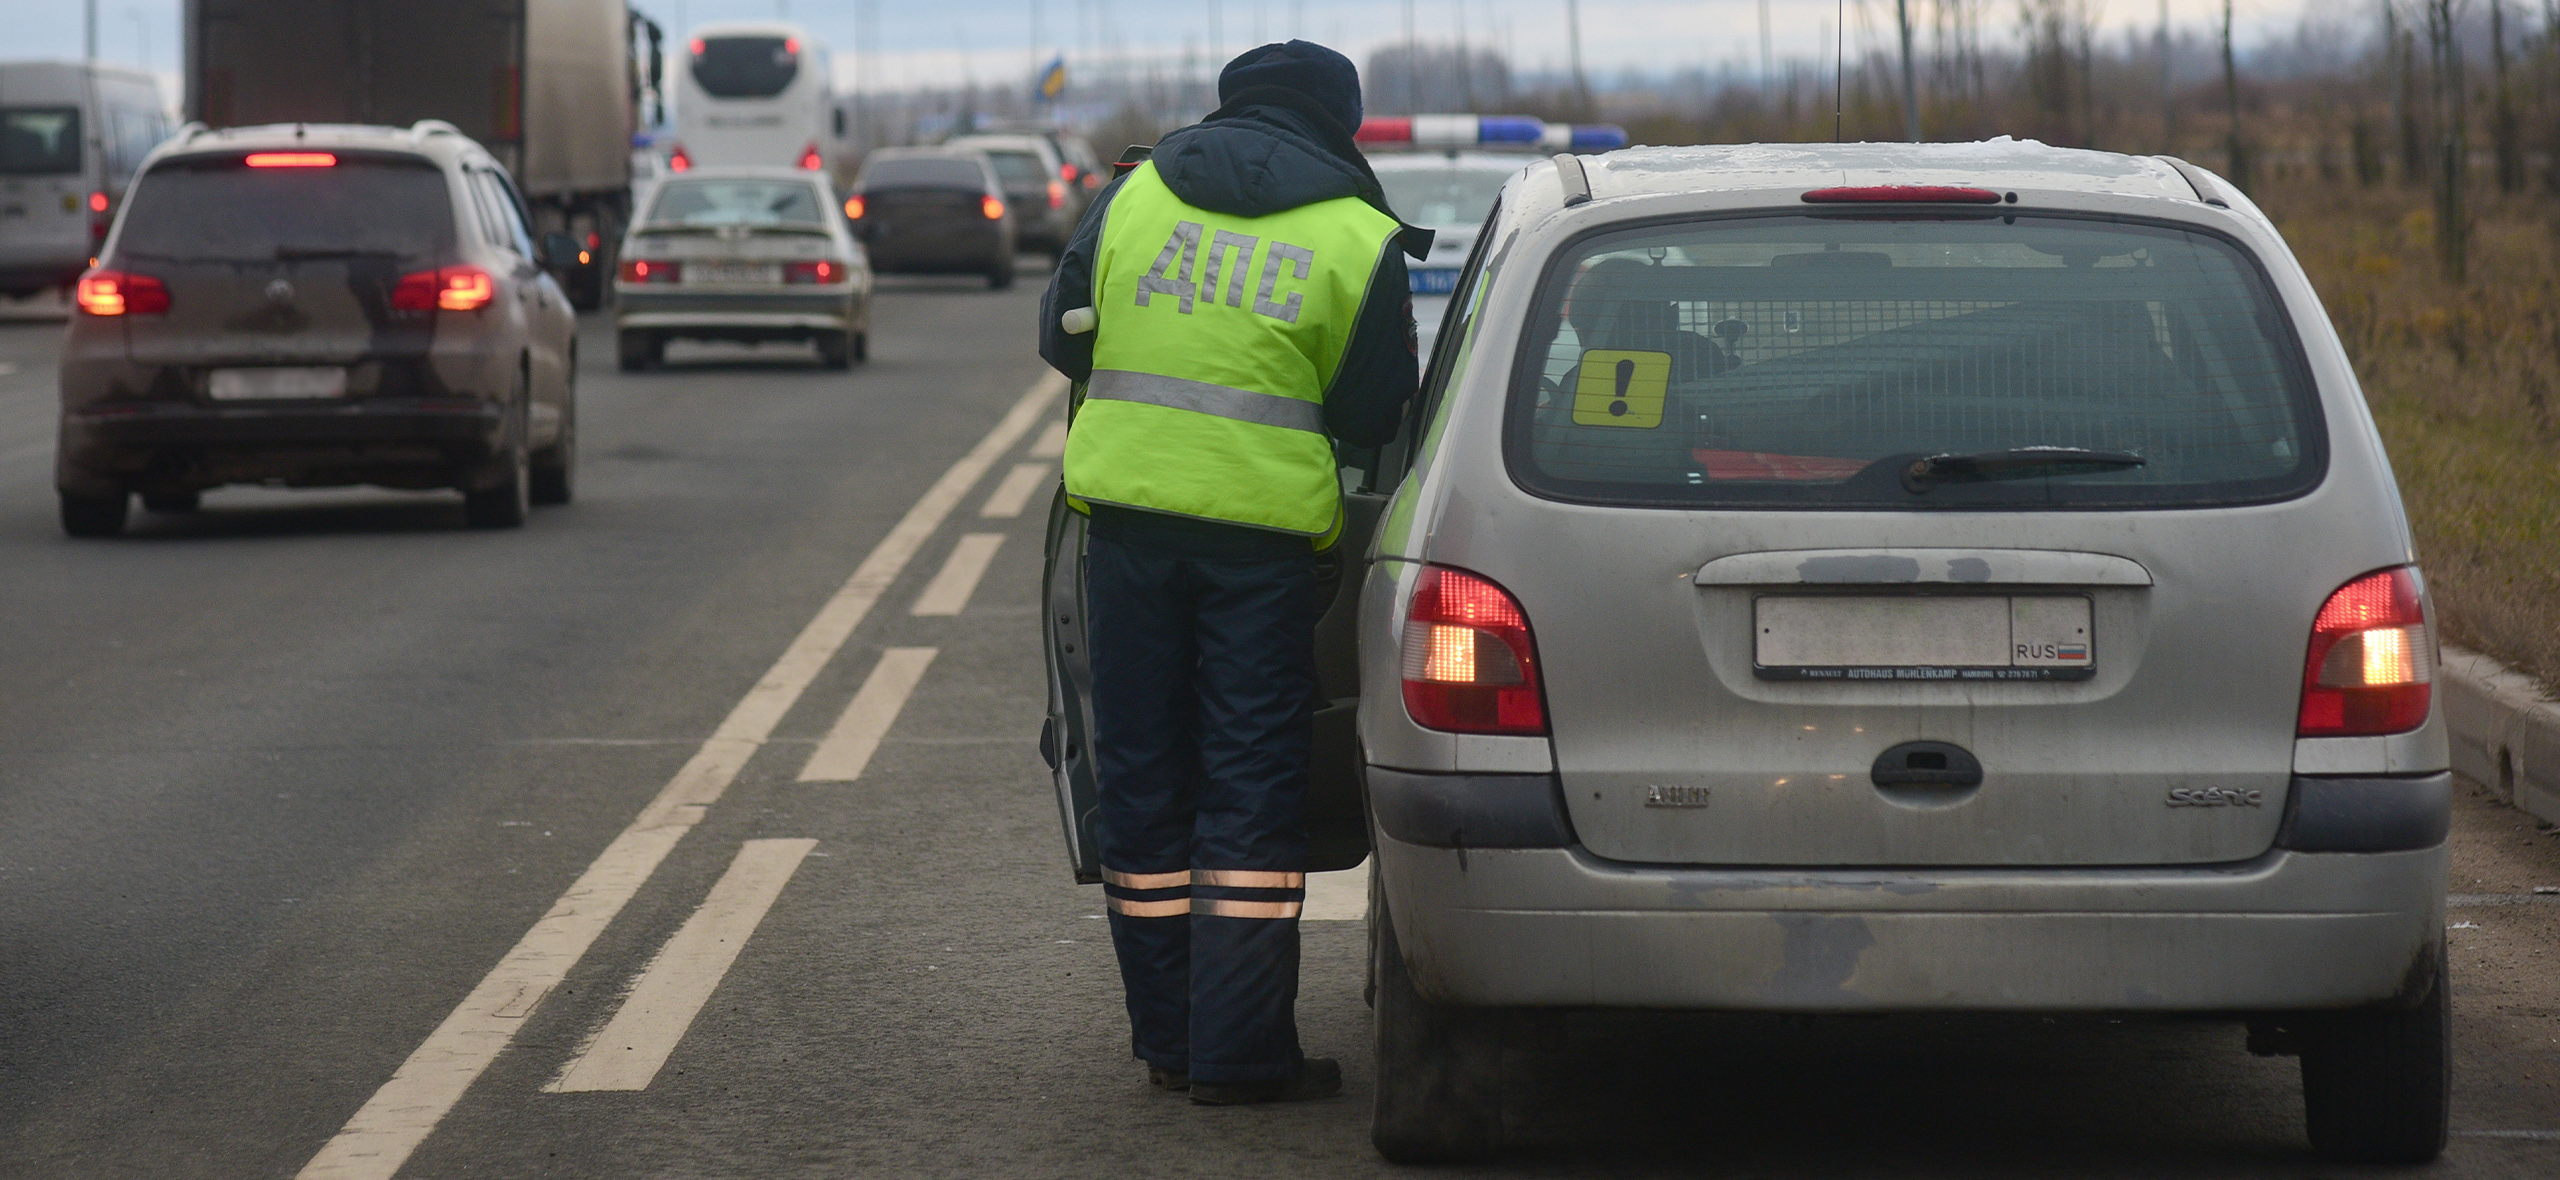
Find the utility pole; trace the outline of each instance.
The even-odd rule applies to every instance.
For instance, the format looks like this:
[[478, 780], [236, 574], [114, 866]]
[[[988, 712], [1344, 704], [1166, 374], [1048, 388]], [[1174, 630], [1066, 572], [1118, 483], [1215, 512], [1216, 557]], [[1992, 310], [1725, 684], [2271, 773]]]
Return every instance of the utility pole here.
[[1759, 81], [1764, 103], [1768, 97], [1772, 80], [1772, 57], [1769, 0], [1758, 0], [1758, 26], [1760, 50], [1760, 74]]
[[2169, 18], [2168, 0], [2158, 0], [2159, 29], [2157, 39], [2157, 48], [2159, 56], [2159, 81], [2162, 104], [2163, 126], [2161, 150], [2164, 154], [2174, 154], [2176, 134], [2176, 105], [2174, 85], [2174, 65]]
[[1403, 9], [1404, 36], [1406, 56], [1405, 60], [1407, 115], [1420, 112], [1419, 89], [1420, 66], [1416, 24], [1415, 0], [1404, 0]]
[[97, 58], [97, 21], [98, 15], [97, 0], [84, 0], [84, 43], [84, 63], [94, 64]]
[[1584, 70], [1577, 0], [1567, 0], [1571, 69], [1575, 89], [1578, 117], [1589, 117], [1592, 113], [1591, 95]]
[[2228, 179], [2245, 193], [2250, 187], [2250, 160], [2241, 134], [2240, 105], [2233, 34], [2233, 0], [2222, 0], [2221, 52], [2225, 84], [2228, 131], [2226, 146]]
[[1916, 143], [1923, 140], [1921, 111], [1918, 104], [1914, 58], [1914, 37], [1909, 8], [1910, 0], [1896, 0], [1896, 13], [1899, 26], [1903, 80], [1903, 98], [1907, 140]]

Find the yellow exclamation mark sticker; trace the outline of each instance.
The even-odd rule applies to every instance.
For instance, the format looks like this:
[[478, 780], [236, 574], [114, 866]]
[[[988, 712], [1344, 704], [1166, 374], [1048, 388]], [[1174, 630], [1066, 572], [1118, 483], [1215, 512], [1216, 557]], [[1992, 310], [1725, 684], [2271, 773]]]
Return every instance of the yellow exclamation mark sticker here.
[[1598, 349], [1582, 353], [1572, 421], [1578, 425], [1646, 429], [1657, 427], [1661, 422], [1671, 364], [1670, 354], [1662, 352]]

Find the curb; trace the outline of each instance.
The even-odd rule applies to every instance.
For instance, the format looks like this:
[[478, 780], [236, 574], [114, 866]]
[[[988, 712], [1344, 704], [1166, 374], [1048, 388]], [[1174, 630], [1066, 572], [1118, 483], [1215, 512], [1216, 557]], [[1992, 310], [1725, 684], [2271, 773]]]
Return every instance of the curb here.
[[2494, 790], [2500, 798], [2547, 823], [2560, 824], [2560, 705], [2547, 700], [2535, 681], [2488, 656], [2451, 645], [2442, 646], [2440, 687], [2454, 771]]

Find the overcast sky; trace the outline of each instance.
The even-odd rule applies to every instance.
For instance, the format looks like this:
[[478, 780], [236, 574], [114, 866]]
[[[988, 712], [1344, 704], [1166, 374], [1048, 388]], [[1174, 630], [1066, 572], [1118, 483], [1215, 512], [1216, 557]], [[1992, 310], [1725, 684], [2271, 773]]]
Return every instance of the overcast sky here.
[[[1363, 62], [1371, 49], [1403, 39], [1405, 7], [1396, 0], [951, 0], [945, 3], [869, 0], [878, 27], [881, 81], [894, 85], [957, 79], [964, 63], [980, 82], [1012, 82], [1028, 72], [1035, 54], [1120, 48], [1179, 54], [1187, 45], [1206, 55], [1213, 11], [1223, 54], [1294, 35], [1331, 43]], [[1580, 0], [1586, 68], [1609, 74], [1630, 66], [1659, 73], [1694, 66], [1757, 62], [1757, 0]], [[1520, 70], [1563, 69], [1567, 61], [1566, 0], [1415, 0], [1412, 11], [1423, 41], [1455, 41], [1462, 13], [1468, 40], [1507, 51]], [[789, 19], [843, 53], [856, 42], [856, 0], [643, 0], [635, 6], [675, 32], [711, 21]], [[1775, 57], [1828, 59], [1835, 5], [1845, 4], [1852, 55], [1865, 40], [1880, 49], [1892, 38], [1894, 0], [1768, 0]], [[178, 0], [99, 0], [99, 56], [174, 73], [179, 48]], [[5, 57], [77, 57], [81, 44], [81, 7], [71, 0], [0, 0]], [[2256, 39], [2249, 31], [2293, 25], [2304, 0], [2238, 0], [2243, 44]], [[2158, 0], [2096, 0], [2105, 28], [2152, 27], [2158, 19]], [[2017, 0], [1976, 0], [1986, 32], [2006, 37], [2017, 26]], [[2200, 27], [2218, 18], [2219, 0], [2169, 0], [2172, 22]], [[1913, 0], [1914, 15], [1925, 22], [1933, 8], [1928, 0]]]

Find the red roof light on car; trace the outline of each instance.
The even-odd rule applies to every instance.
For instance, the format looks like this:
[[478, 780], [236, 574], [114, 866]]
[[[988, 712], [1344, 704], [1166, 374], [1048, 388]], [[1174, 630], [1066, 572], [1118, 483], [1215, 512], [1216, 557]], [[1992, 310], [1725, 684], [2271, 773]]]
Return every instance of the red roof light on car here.
[[784, 40], [783, 51], [786, 55], [796, 55], [800, 49], [800, 43], [796, 37], [789, 37]]
[[816, 171], [824, 168], [824, 159], [815, 143], [811, 142], [805, 148], [798, 161], [798, 168], [807, 171]]
[[334, 153], [320, 152], [260, 152], [247, 154], [243, 163], [252, 168], [323, 168], [334, 167], [338, 161]]
[[1402, 696], [1409, 716], [1423, 727], [1445, 731], [1536, 736], [1548, 732], [1534, 642], [1521, 606], [1504, 589], [1479, 575], [1448, 567], [1424, 566], [1409, 603], [1401, 653]]
[[678, 144], [672, 150], [668, 162], [669, 170], [676, 172], [688, 171], [693, 166], [690, 156], [682, 145]]
[[701, 38], [692, 38], [689, 43], [689, 49], [691, 54], [698, 57], [706, 53], [706, 41]]
[[1866, 185], [1829, 187], [1807, 191], [1800, 198], [1807, 203], [1839, 203], [1872, 202], [1993, 204], [2003, 201], [2002, 193], [1980, 187], [1944, 185]]

